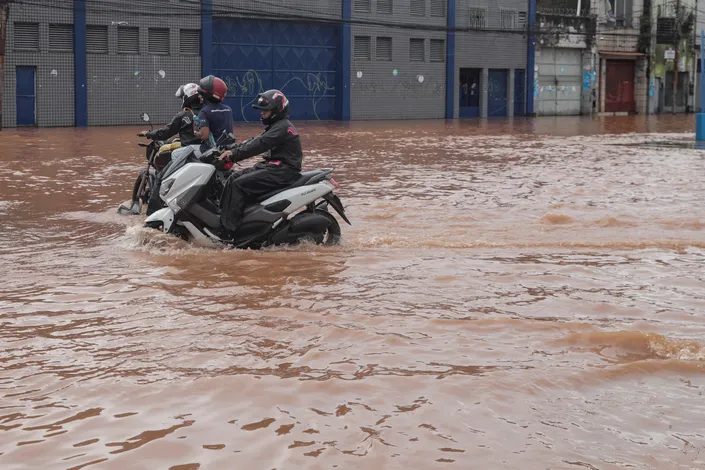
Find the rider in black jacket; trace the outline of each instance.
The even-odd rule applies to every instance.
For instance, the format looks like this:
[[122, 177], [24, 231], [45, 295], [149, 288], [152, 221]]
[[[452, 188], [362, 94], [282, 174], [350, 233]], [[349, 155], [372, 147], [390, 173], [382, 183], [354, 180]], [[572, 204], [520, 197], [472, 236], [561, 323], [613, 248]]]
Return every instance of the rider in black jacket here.
[[251, 167], [232, 174], [226, 183], [221, 200], [221, 226], [232, 233], [239, 227], [244, 213], [244, 208], [249, 199], [258, 197], [274, 190], [291, 185], [300, 177], [303, 155], [301, 141], [297, 130], [289, 120], [289, 102], [280, 90], [269, 90], [258, 95], [257, 103], [252, 107], [261, 110], [261, 122], [267, 126], [262, 134], [243, 143], [231, 145], [229, 150], [223, 153], [219, 159], [237, 162], [267, 152], [264, 156], [264, 160]]
[[194, 134], [194, 116], [197, 116], [201, 108], [201, 103], [198, 94], [198, 85], [194, 83], [190, 83], [179, 87], [175, 95], [182, 98], [182, 109], [173, 119], [171, 123], [159, 129], [140, 132], [138, 135], [154, 140], [166, 140], [177, 134], [178, 134], [182, 146], [200, 144], [201, 140]]

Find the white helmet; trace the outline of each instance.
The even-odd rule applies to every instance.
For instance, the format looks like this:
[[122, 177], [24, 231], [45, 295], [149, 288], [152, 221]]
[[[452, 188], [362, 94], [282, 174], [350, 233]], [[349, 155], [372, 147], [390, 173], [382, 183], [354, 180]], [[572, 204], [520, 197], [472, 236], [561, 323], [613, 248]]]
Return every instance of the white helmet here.
[[183, 107], [190, 107], [200, 103], [198, 96], [198, 85], [194, 83], [189, 83], [184, 85], [180, 86], [175, 94], [176, 97], [181, 97]]

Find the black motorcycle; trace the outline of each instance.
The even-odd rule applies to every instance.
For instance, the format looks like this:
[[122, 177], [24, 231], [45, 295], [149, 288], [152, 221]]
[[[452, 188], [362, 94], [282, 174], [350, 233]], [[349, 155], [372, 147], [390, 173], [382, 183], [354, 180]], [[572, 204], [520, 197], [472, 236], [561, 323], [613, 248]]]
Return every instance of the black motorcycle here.
[[[159, 173], [169, 164], [173, 150], [177, 149], [181, 147], [180, 141], [176, 138], [171, 143], [159, 140], [153, 140], [148, 143], [138, 142], [138, 146], [145, 148], [145, 157], [147, 161], [147, 167], [140, 172], [133, 185], [131, 201], [120, 205], [117, 212], [122, 215], [141, 215], [143, 205], [149, 205], [150, 199], [154, 189], [157, 184]], [[150, 124], [150, 129], [154, 129], [149, 116], [146, 112], [141, 115], [142, 120]], [[161, 200], [159, 206], [161, 208]]]

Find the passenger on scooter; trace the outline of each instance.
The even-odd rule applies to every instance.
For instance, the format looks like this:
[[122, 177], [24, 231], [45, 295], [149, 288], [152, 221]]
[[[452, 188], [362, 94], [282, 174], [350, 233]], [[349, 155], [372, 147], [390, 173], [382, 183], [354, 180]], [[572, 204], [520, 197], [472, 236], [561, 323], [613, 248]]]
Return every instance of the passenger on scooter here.
[[142, 131], [137, 135], [154, 140], [166, 140], [178, 134], [182, 146], [200, 144], [201, 140], [195, 135], [194, 124], [194, 119], [201, 110], [201, 102], [198, 93], [198, 85], [194, 83], [190, 83], [185, 85], [180, 86], [175, 95], [176, 96], [182, 98], [182, 109], [173, 119], [171, 123], [161, 128], [150, 131]]
[[201, 79], [198, 89], [199, 94], [204, 105], [198, 116], [197, 123], [198, 130], [196, 134], [204, 143], [210, 143], [209, 147], [213, 147], [223, 133], [229, 134], [233, 132], [233, 120], [232, 109], [228, 106], [222, 103], [227, 93], [227, 87], [223, 80], [212, 75], [210, 75]]
[[253, 199], [280, 188], [284, 188], [292, 184], [300, 177], [303, 155], [301, 141], [297, 130], [289, 120], [290, 109], [288, 100], [280, 90], [269, 90], [258, 95], [257, 101], [253, 108], [261, 110], [261, 121], [266, 127], [263, 133], [241, 144], [233, 144], [221, 155], [220, 160], [237, 162], [266, 152], [264, 160], [251, 167], [232, 174], [226, 183], [221, 200], [221, 226], [232, 233], [238, 228], [244, 215], [245, 204]]

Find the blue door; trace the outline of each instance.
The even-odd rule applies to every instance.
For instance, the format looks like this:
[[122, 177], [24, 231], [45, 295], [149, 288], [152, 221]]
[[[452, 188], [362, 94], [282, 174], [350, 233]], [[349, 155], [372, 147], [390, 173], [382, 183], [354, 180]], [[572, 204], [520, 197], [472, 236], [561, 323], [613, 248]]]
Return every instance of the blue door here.
[[488, 76], [488, 117], [494, 117], [507, 116], [508, 98], [507, 88], [508, 82], [508, 70], [504, 69], [490, 69]]
[[459, 106], [459, 118], [475, 118], [480, 116], [480, 107], [481, 79], [482, 69], [460, 68]]
[[514, 97], [514, 116], [525, 116], [525, 110], [526, 96], [525, 91], [526, 87], [525, 78], [526, 80], [525, 70], [521, 70], [517, 69], [515, 72]]
[[274, 88], [282, 91], [291, 103], [291, 116], [293, 120], [331, 120], [336, 118], [336, 89], [338, 27], [334, 25], [252, 20], [228, 18], [215, 18], [213, 29], [213, 73], [223, 79], [229, 88], [225, 101], [233, 110], [234, 119], [240, 121], [259, 121], [259, 112], [251, 107], [258, 93]]
[[16, 67], [16, 120], [17, 126], [36, 126], [36, 88], [35, 83], [36, 67]]

